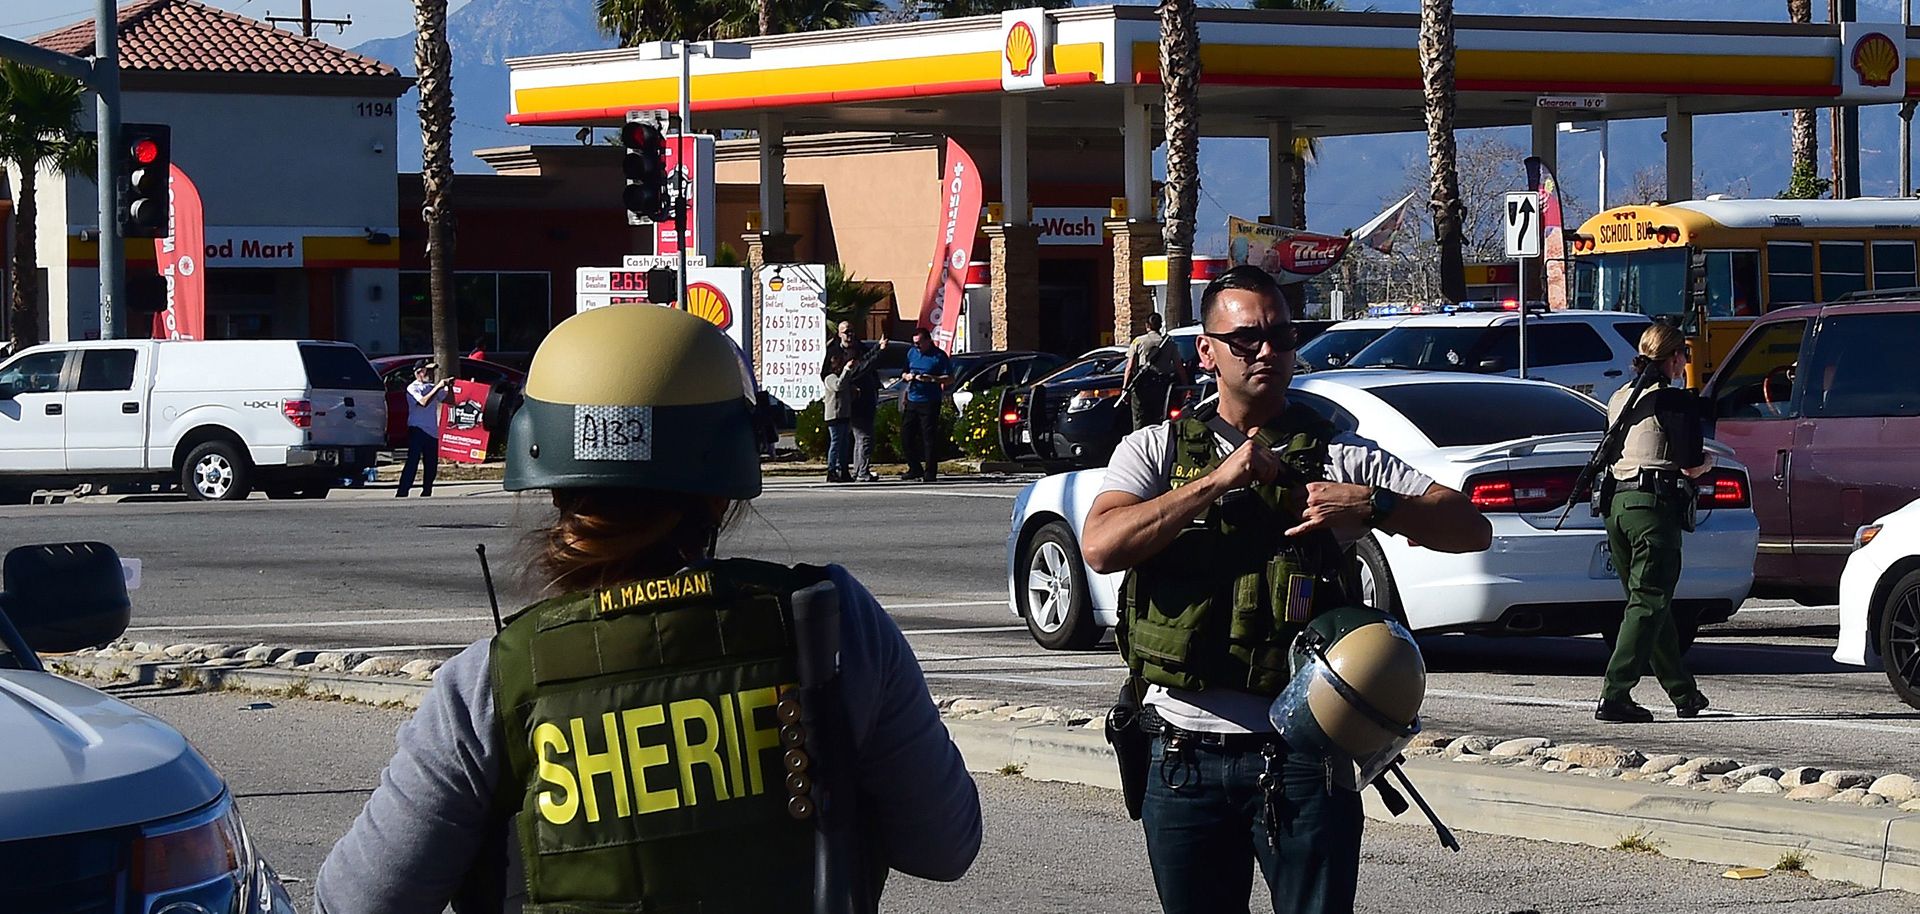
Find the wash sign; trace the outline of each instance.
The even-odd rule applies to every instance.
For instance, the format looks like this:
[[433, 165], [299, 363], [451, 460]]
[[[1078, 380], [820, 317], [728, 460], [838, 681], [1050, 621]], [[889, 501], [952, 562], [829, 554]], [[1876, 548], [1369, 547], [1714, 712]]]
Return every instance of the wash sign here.
[[1033, 209], [1033, 223], [1040, 228], [1038, 244], [1044, 246], [1099, 246], [1105, 244], [1104, 220], [1109, 216], [1106, 208], [1038, 208]]

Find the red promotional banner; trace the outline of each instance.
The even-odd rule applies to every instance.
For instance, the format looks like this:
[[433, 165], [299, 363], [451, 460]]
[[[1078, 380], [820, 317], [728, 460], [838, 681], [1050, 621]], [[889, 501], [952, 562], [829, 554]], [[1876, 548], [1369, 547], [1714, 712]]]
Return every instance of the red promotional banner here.
[[935, 344], [943, 350], [950, 349], [957, 332], [964, 295], [964, 288], [981, 206], [982, 190], [979, 176], [973, 160], [956, 141], [948, 139], [940, 189], [943, 208], [935, 257], [924, 294], [918, 325], [932, 331]]
[[205, 340], [205, 279], [202, 259], [205, 250], [204, 211], [199, 191], [178, 165], [169, 165], [169, 231], [167, 236], [155, 239], [156, 267], [165, 281], [167, 309], [154, 317], [153, 339]]
[[491, 385], [465, 380], [455, 380], [452, 385], [452, 395], [441, 412], [440, 420], [439, 453], [441, 459], [457, 463], [477, 464], [486, 461], [491, 435], [484, 426], [486, 405], [491, 393]]
[[[1570, 302], [1567, 278], [1567, 256], [1564, 232], [1564, 216], [1557, 178], [1552, 168], [1538, 157], [1528, 157], [1525, 162], [1530, 190], [1538, 192], [1541, 209], [1541, 225], [1543, 241], [1542, 259], [1545, 265], [1544, 282], [1547, 303], [1550, 310], [1566, 310]], [[1531, 298], [1525, 290], [1521, 290], [1521, 298]]]

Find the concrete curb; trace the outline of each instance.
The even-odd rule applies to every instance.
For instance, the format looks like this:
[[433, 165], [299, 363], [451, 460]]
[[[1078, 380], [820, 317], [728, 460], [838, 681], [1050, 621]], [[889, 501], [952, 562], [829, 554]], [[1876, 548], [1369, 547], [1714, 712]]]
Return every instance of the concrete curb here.
[[[1666, 856], [1719, 864], [1769, 867], [1788, 851], [1800, 852], [1811, 875], [1870, 887], [1920, 892], [1920, 814], [1821, 804], [1784, 804], [1773, 798], [1733, 794], [1707, 794], [1683, 788], [1599, 778], [1570, 778], [1565, 775], [1420, 758], [1407, 761], [1405, 769], [1438, 815], [1456, 830], [1613, 849], [1626, 836], [1637, 834]], [[971, 771], [996, 772], [1015, 765], [1023, 777], [1118, 789], [1118, 775], [1111, 752], [1101, 732], [1046, 724], [1015, 725], [950, 719], [945, 723]], [[1390, 818], [1374, 791], [1365, 792], [1367, 815], [1384, 821]], [[1423, 825], [1416, 808], [1396, 820]]]
[[42, 658], [50, 672], [66, 675], [75, 675], [102, 682], [163, 686], [182, 685], [205, 689], [256, 692], [302, 698], [346, 700], [375, 705], [416, 708], [433, 683], [409, 679], [287, 670], [268, 666], [246, 667], [160, 661], [124, 661], [65, 655]]

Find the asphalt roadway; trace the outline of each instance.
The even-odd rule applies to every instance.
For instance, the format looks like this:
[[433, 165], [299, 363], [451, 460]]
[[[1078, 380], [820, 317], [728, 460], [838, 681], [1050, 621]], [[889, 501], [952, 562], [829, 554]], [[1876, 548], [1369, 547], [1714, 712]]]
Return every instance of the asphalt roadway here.
[[[130, 638], [163, 642], [258, 643], [444, 656], [492, 631], [474, 544], [485, 543], [508, 611], [528, 595], [519, 571], [522, 540], [550, 509], [538, 496], [510, 496], [489, 485], [447, 485], [432, 499], [395, 500], [389, 488], [348, 491], [322, 502], [256, 500], [214, 505], [166, 501], [79, 502], [0, 509], [0, 549], [31, 542], [100, 539], [144, 564]], [[1880, 671], [1840, 666], [1830, 659], [1836, 627], [1833, 609], [1750, 601], [1729, 624], [1708, 628], [1688, 658], [1715, 706], [1698, 720], [1678, 721], [1665, 712], [1651, 725], [1605, 725], [1590, 718], [1607, 652], [1598, 639], [1441, 636], [1422, 639], [1432, 676], [1424, 713], [1428, 730], [1448, 734], [1531, 735], [1698, 755], [1726, 755], [1744, 762], [1914, 772], [1920, 714], [1897, 700]], [[1122, 676], [1111, 646], [1082, 654], [1041, 650], [1005, 606], [1004, 541], [1017, 482], [952, 479], [933, 486], [897, 482], [847, 487], [777, 479], [723, 544], [722, 552], [793, 562], [841, 562], [867, 584], [908, 634], [935, 692], [1093, 709], [1106, 707]], [[1647, 681], [1639, 697], [1658, 708], [1658, 687]]]
[[[1425, 826], [1368, 822], [1356, 910], [1365, 914], [1555, 914], [1644, 914], [1657, 911], [1784, 910], [1804, 914], [1893, 914], [1913, 911], [1914, 895], [1781, 874], [1747, 882], [1723, 878], [1724, 866], [1685, 862], [1649, 854], [1476, 835], [1461, 822], [1461, 853], [1445, 852]], [[281, 873], [302, 910], [310, 910], [312, 881], [329, 848], [347, 829], [377, 782], [404, 713], [338, 702], [251, 698], [231, 693], [187, 693], [121, 685], [106, 690], [179, 727], [227, 779], [257, 846]], [[1138, 824], [1127, 820], [1115, 792], [979, 773], [985, 820], [984, 846], [970, 873], [956, 884], [937, 884], [894, 874], [884, 898], [884, 910], [906, 914], [948, 914], [955, 911], [1056, 912], [1060, 914], [1158, 910]], [[1271, 910], [1260, 898], [1253, 911]]]

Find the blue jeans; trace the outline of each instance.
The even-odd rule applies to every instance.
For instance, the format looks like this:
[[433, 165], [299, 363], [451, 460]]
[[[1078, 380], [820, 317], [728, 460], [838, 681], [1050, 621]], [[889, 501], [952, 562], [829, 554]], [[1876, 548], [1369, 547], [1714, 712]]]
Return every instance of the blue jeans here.
[[408, 426], [409, 440], [408, 452], [398, 485], [397, 497], [408, 497], [417, 469], [424, 459], [424, 472], [421, 496], [430, 496], [437, 473], [439, 441], [437, 437], [417, 427]]
[[1273, 815], [1279, 826], [1270, 845], [1264, 795], [1258, 780], [1267, 763], [1258, 749], [1235, 752], [1190, 746], [1169, 755], [1164, 737], [1155, 739], [1141, 817], [1156, 886], [1165, 914], [1220, 914], [1249, 911], [1253, 864], [1257, 862], [1269, 886], [1273, 910], [1282, 914], [1348, 914], [1356, 891], [1363, 812], [1359, 793], [1336, 786], [1328, 793], [1325, 770], [1317, 759], [1283, 755], [1278, 761], [1282, 786]]
[[834, 419], [826, 422], [829, 439], [827, 466], [829, 474], [848, 474], [852, 455], [853, 440], [850, 419]]

